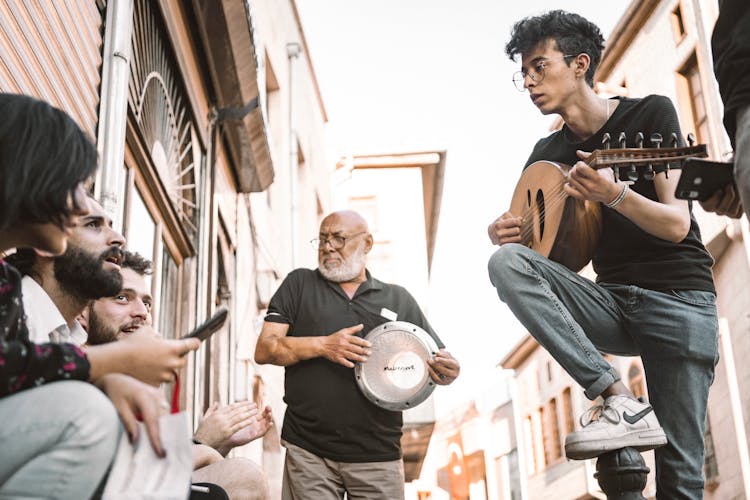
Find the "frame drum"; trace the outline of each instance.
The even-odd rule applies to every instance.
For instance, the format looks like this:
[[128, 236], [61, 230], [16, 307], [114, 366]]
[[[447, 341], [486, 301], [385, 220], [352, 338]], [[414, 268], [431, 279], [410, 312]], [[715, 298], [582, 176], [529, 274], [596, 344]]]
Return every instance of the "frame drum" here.
[[427, 362], [439, 348], [432, 337], [420, 327], [406, 321], [391, 321], [372, 329], [364, 338], [372, 344], [371, 353], [366, 362], [356, 364], [354, 368], [355, 379], [361, 391], [373, 403], [388, 410], [397, 411], [413, 408], [427, 399], [435, 388], [435, 383], [430, 377]]

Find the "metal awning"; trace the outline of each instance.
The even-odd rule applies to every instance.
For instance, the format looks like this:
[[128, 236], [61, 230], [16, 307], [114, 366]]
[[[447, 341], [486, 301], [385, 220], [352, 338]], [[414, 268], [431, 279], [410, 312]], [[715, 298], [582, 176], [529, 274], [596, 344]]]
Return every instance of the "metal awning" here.
[[[248, 3], [244, 0], [193, 0], [194, 11], [215, 93], [216, 106], [220, 108], [242, 107], [260, 96], [258, 77], [258, 56], [254, 40], [254, 31]], [[267, 122], [261, 107], [265, 105], [263, 102], [241, 120], [227, 120], [222, 123], [223, 133], [221, 137], [228, 148], [239, 191], [244, 193], [264, 191], [274, 180], [274, 170], [269, 143]]]

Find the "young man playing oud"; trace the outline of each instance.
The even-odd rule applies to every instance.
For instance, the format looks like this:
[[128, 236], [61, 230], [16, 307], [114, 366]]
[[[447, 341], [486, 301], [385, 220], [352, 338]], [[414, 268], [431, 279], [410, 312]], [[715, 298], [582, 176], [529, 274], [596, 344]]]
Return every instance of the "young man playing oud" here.
[[[643, 147], [657, 147], [648, 140], [658, 132], [667, 142], [673, 133], [682, 138], [675, 110], [667, 97], [602, 99], [593, 91], [593, 78], [604, 44], [599, 28], [580, 16], [559, 10], [521, 20], [514, 27], [505, 51], [512, 60], [521, 55], [521, 70], [514, 79], [543, 115], [558, 113], [564, 121], [562, 129], [538, 141], [526, 164], [544, 160], [572, 165], [563, 190], [568, 196], [602, 204], [602, 235], [592, 259], [597, 278], [595, 283], [524, 246], [521, 231], [523, 214], [506, 212], [490, 224], [488, 231], [492, 243], [501, 246], [489, 261], [489, 274], [499, 296], [534, 337], [583, 388], [588, 399], [603, 398], [603, 404], [585, 413], [581, 420], [581, 428], [566, 437], [565, 447], [568, 458], [585, 459], [628, 446], [641, 450], [655, 449], [657, 498], [702, 499], [703, 489], [704, 433], [708, 392], [717, 359], [717, 320], [711, 258], [704, 247], [689, 204], [673, 196], [680, 172], [657, 169], [654, 178], [642, 175], [630, 186], [614, 178], [612, 168], [595, 170], [580, 161], [601, 146], [605, 132], [616, 141], [622, 131], [627, 135], [627, 147], [635, 147], [638, 131], [646, 138]], [[637, 400], [599, 351], [619, 355], [640, 355], [644, 364], [651, 405]]]

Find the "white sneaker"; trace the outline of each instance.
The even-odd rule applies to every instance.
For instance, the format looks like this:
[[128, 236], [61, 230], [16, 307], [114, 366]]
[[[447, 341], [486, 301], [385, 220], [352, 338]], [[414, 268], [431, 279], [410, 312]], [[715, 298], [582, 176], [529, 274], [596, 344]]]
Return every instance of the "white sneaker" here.
[[606, 398], [603, 405], [593, 407], [581, 416], [580, 422], [583, 428], [566, 436], [565, 443], [565, 452], [568, 459], [582, 460], [596, 457], [607, 452], [630, 446], [640, 451], [645, 451], [667, 444], [667, 439], [651, 406], [625, 395], [614, 395]]

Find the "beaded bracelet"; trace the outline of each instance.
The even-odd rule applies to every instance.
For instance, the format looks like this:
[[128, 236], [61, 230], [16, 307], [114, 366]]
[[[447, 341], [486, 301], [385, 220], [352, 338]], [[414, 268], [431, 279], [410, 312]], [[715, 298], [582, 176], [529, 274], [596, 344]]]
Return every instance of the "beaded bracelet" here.
[[624, 184], [622, 190], [618, 196], [615, 199], [608, 203], [606, 203], [606, 206], [613, 209], [619, 205], [624, 200], [629, 189], [629, 185], [628, 184]]

